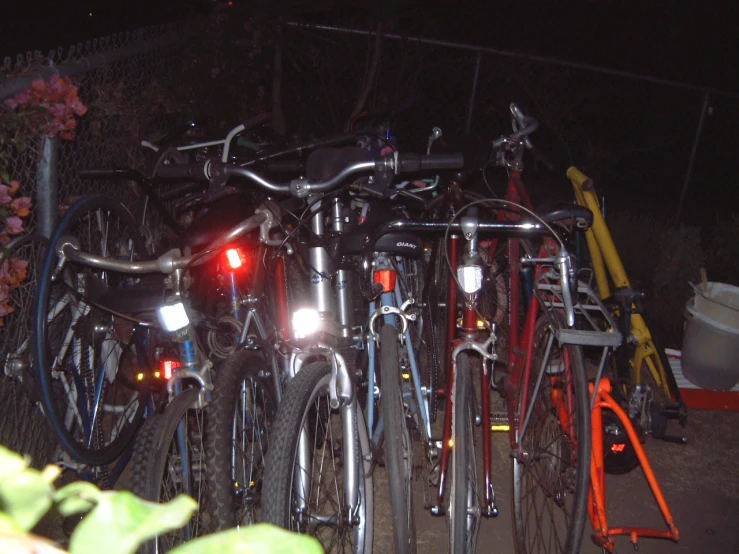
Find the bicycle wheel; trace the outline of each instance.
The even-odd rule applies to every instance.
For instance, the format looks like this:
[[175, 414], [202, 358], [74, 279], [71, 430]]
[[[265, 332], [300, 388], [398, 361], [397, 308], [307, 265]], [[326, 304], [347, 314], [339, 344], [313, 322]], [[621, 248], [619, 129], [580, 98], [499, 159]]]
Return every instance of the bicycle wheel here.
[[[145, 388], [137, 378], [145, 351], [143, 333], [129, 321], [98, 308], [96, 301], [131, 282], [130, 277], [69, 262], [53, 282], [59, 256], [50, 248], [44, 261], [34, 308], [34, 339], [35, 377], [47, 416], [62, 446], [75, 460], [92, 465], [106, 464], [119, 456], [132, 439], [143, 413]], [[71, 236], [77, 239], [83, 251], [115, 259], [136, 260], [144, 253], [143, 240], [130, 214], [122, 204], [107, 196], [96, 195], [85, 198], [71, 207], [53, 235], [50, 243], [55, 245], [61, 236]]]
[[205, 450], [207, 458], [207, 504], [211, 506], [215, 531], [243, 525], [249, 525], [259, 520], [260, 500], [263, 490], [264, 457], [269, 443], [268, 433], [275, 416], [277, 404], [268, 380], [269, 367], [263, 356], [253, 351], [239, 351], [228, 358], [217, 371], [211, 401], [206, 409], [206, 441]]
[[406, 421], [399, 360], [398, 331], [395, 326], [386, 324], [380, 330], [381, 390], [381, 406], [385, 423], [384, 438], [384, 452], [390, 491], [391, 510], [394, 534], [395, 552], [400, 554], [416, 552], [416, 538], [412, 490], [412, 448], [410, 435]]
[[448, 335], [447, 323], [448, 305], [448, 287], [450, 276], [450, 272], [443, 253], [443, 240], [439, 239], [434, 242], [431, 248], [431, 255], [426, 271], [423, 298], [423, 320], [424, 348], [420, 349], [425, 363], [420, 364], [422, 377], [429, 387], [429, 415], [432, 422], [436, 421], [438, 413], [438, 393], [439, 383], [443, 381], [446, 375]]
[[513, 460], [513, 507], [515, 540], [518, 553], [541, 552], [572, 553], [579, 551], [585, 521], [588, 493], [592, 436], [591, 432], [589, 402], [582, 347], [570, 345], [559, 346], [547, 320], [542, 316], [537, 323], [534, 334], [534, 345], [531, 382], [522, 384], [519, 405], [526, 394], [529, 414], [518, 413], [518, 425], [526, 427], [518, 438], [520, 453]]
[[[265, 521], [293, 531], [312, 535], [318, 540], [327, 553], [372, 553], [373, 527], [373, 479], [370, 473], [369, 444], [364, 417], [357, 406], [357, 421], [343, 421], [343, 409], [333, 411], [329, 405], [330, 363], [318, 362], [304, 366], [289, 384], [281, 401], [270, 439], [270, 446], [265, 463], [264, 488], [262, 507]], [[359, 502], [357, 511], [351, 515], [345, 500], [344, 466], [353, 463], [358, 464], [359, 476]], [[343, 430], [351, 426], [356, 430], [358, 438], [357, 460], [344, 460]]]
[[130, 491], [140, 497], [153, 502], [168, 502], [180, 494], [189, 495], [200, 503], [198, 509], [186, 526], [146, 542], [139, 547], [138, 554], [154, 554], [168, 551], [181, 544], [211, 530], [210, 511], [206, 504], [207, 497], [204, 493], [205, 479], [205, 457], [202, 442], [204, 429], [203, 411], [196, 408], [199, 390], [193, 387], [175, 397], [162, 414], [148, 419], [137, 436], [131, 463]]
[[479, 527], [480, 515], [477, 475], [473, 428], [472, 402], [476, 402], [473, 391], [470, 360], [466, 353], [459, 353], [457, 360], [453, 396], [453, 410], [452, 429], [453, 445], [452, 449], [449, 491], [449, 504], [447, 510], [449, 529], [449, 553], [474, 553], [476, 548], [476, 540]]

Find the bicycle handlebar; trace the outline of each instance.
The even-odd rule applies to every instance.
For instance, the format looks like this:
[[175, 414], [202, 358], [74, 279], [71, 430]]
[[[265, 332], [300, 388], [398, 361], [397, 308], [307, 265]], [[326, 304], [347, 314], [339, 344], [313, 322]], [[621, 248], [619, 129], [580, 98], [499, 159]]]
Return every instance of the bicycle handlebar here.
[[[170, 274], [179, 269], [183, 269], [192, 264], [198, 265], [208, 260], [210, 256], [183, 256], [178, 249], [172, 249], [155, 260], [141, 261], [125, 261], [108, 258], [81, 251], [79, 243], [75, 237], [62, 236], [54, 247], [61, 260], [68, 259], [95, 268], [129, 274], [140, 274], [157, 273]], [[241, 222], [227, 233], [222, 235], [207, 247], [205, 251], [218, 249], [269, 221], [271, 217], [266, 211], [262, 211]]]
[[247, 179], [266, 191], [274, 193], [302, 197], [314, 192], [323, 193], [336, 189], [346, 179], [358, 173], [373, 172], [384, 175], [410, 173], [429, 170], [458, 169], [464, 167], [464, 158], [461, 153], [420, 155], [416, 154], [403, 154], [395, 152], [387, 156], [375, 158], [374, 160], [357, 162], [347, 166], [332, 178], [321, 182], [310, 182], [306, 179], [296, 179], [287, 184], [270, 181], [254, 171], [244, 167], [218, 163], [218, 161], [209, 159], [203, 163], [169, 164], [161, 166], [157, 171], [157, 177], [168, 179], [183, 178], [208, 181], [212, 179], [219, 179], [226, 181], [233, 176]]

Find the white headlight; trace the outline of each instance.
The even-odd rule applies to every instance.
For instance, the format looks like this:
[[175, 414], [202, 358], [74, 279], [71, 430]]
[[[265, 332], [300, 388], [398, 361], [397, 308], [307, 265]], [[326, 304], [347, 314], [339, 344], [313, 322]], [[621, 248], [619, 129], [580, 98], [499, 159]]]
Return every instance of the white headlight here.
[[306, 338], [315, 332], [319, 328], [320, 319], [318, 311], [310, 308], [303, 308], [294, 312], [292, 319], [293, 332], [296, 339]]
[[480, 290], [482, 286], [482, 267], [475, 265], [462, 265], [457, 268], [458, 279], [463, 290], [466, 293], [472, 294]]
[[190, 323], [182, 301], [177, 303], [163, 306], [158, 309], [158, 315], [160, 323], [165, 330], [171, 332], [176, 331], [185, 327]]

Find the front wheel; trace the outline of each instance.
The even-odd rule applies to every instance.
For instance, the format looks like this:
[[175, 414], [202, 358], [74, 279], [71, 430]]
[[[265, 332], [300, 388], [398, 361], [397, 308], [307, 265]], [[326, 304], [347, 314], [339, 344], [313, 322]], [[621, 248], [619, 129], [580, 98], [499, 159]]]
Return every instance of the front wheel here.
[[574, 553], [579, 551], [586, 515], [592, 442], [589, 398], [582, 347], [572, 345], [558, 345], [547, 319], [542, 316], [535, 327], [531, 378], [528, 383], [522, 383], [518, 406], [519, 412], [526, 394], [526, 413], [517, 413], [518, 428], [516, 429], [519, 451], [513, 459], [513, 508], [516, 551], [520, 554], [536, 552]]
[[455, 366], [455, 374], [453, 394], [453, 408], [452, 431], [453, 442], [451, 461], [451, 477], [448, 509], [450, 553], [474, 553], [480, 518], [480, 511], [473, 432], [473, 422], [472, 403], [476, 402], [473, 392], [470, 360], [467, 354], [459, 353]]
[[[293, 531], [313, 536], [319, 541], [326, 552], [368, 554], [372, 552], [373, 527], [373, 492], [368, 435], [364, 419], [355, 399], [352, 405], [333, 410], [329, 404], [329, 386], [331, 378], [331, 365], [326, 362], [316, 362], [303, 367], [289, 384], [281, 401], [270, 439], [271, 445], [266, 457], [262, 508], [265, 521]], [[358, 479], [358, 506], [347, 506], [345, 489], [352, 484], [345, 481], [349, 464], [356, 464]], [[350, 439], [345, 432], [354, 428], [356, 459], [346, 459], [346, 451], [351, 449], [343, 442]], [[353, 407], [356, 417], [348, 419]]]
[[[146, 329], [138, 326], [125, 316], [101, 309], [104, 297], [121, 298], [123, 289], [134, 282], [130, 276], [84, 265], [67, 260], [63, 271], [56, 275], [59, 256], [51, 247], [45, 257], [36, 294], [33, 314], [35, 375], [45, 412], [62, 446], [77, 461], [92, 465], [105, 465], [118, 457], [131, 442], [143, 415], [146, 390], [138, 375], [145, 371]], [[105, 195], [93, 195], [82, 199], [71, 207], [57, 228], [50, 242], [53, 246], [63, 237], [76, 239], [82, 251], [121, 261], [136, 261], [145, 257], [144, 241], [135, 222], [123, 204]]]
[[391, 508], [396, 554], [412, 553], [416, 551], [416, 538], [412, 496], [412, 468], [411, 439], [406, 421], [399, 359], [400, 355], [398, 345], [398, 331], [396, 327], [387, 324], [382, 327], [380, 334], [381, 384], [381, 404], [385, 425], [384, 437], [386, 466], [390, 490]]
[[162, 414], [149, 418], [138, 433], [131, 463], [131, 492], [144, 499], [154, 502], [168, 502], [181, 493], [190, 496], [200, 503], [198, 509], [186, 526], [146, 542], [138, 550], [138, 554], [158, 554], [168, 551], [213, 529], [211, 510], [205, 505], [208, 496], [204, 494], [206, 465], [202, 438], [204, 434], [203, 410], [196, 408], [199, 389], [189, 389], [175, 397]]
[[206, 427], [207, 483], [208, 505], [212, 506], [216, 530], [251, 524], [258, 520], [261, 502], [265, 454], [269, 443], [269, 431], [275, 416], [277, 405], [268, 376], [268, 364], [263, 356], [253, 351], [243, 350], [230, 356], [217, 370], [212, 399], [206, 409]]

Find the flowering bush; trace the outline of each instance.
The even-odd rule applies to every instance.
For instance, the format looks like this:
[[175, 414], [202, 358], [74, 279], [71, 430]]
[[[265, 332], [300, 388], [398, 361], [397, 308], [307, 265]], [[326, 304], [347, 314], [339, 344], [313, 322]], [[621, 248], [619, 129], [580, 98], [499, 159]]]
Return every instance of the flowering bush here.
[[67, 140], [73, 139], [77, 123], [75, 117], [84, 115], [87, 111], [87, 107], [79, 100], [76, 87], [68, 77], [53, 76], [48, 83], [38, 79], [32, 83], [32, 87], [5, 101], [5, 105], [11, 110], [24, 112], [30, 123], [37, 123], [42, 132], [51, 139], [58, 135]]
[[[76, 118], [85, 114], [88, 108], [79, 100], [76, 87], [68, 77], [53, 76], [48, 82], [37, 80], [26, 90], [0, 104], [0, 248], [4, 248], [14, 236], [24, 232], [23, 219], [30, 215], [32, 204], [31, 197], [17, 195], [21, 183], [10, 178], [7, 168], [12, 158], [12, 152], [22, 152], [34, 143], [35, 139], [42, 135], [51, 138], [58, 136], [66, 140], [73, 140], [77, 123]], [[0, 255], [0, 327], [2, 327], [4, 317], [15, 310], [10, 299], [12, 291], [26, 279], [28, 261]]]
[[[19, 189], [19, 181], [11, 180], [9, 186], [0, 181], [0, 248], [10, 243], [11, 236], [20, 234], [24, 231], [22, 218], [29, 215], [32, 204], [30, 197], [23, 197], [13, 198]], [[17, 258], [3, 258], [0, 267], [0, 327], [2, 327], [4, 317], [13, 312], [14, 308], [10, 302], [10, 294], [12, 289], [20, 285], [26, 278], [28, 261]], [[0, 178], [5, 179], [7, 175]]]

